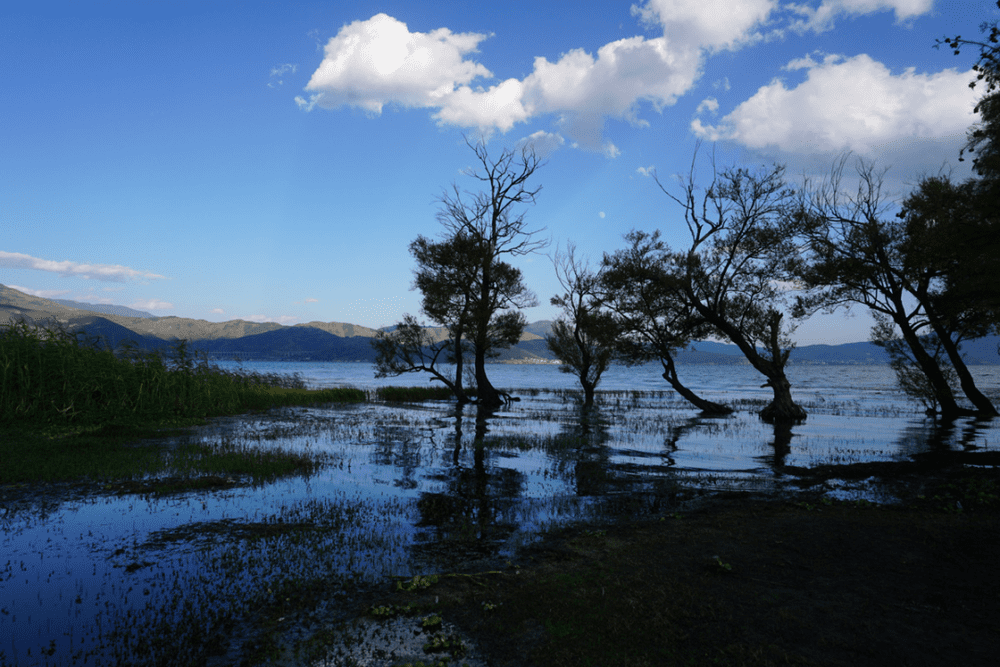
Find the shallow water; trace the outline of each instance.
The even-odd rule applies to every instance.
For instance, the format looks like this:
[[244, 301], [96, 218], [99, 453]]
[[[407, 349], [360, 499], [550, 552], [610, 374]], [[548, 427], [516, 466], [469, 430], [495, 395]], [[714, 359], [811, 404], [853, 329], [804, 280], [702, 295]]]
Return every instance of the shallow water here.
[[[313, 476], [283, 479], [255, 487], [235, 479], [229, 488], [157, 497], [56, 487], [2, 506], [0, 521], [0, 664], [185, 664], [203, 658], [206, 645], [221, 644], [218, 662], [223, 665], [252, 633], [246, 628], [289, 621], [262, 618], [261, 613], [321, 587], [324, 623], [346, 614], [337, 590], [384, 582], [390, 578], [500, 562], [547, 527], [590, 518], [665, 512], [680, 488], [776, 491], [788, 487], [791, 467], [906, 459], [934, 448], [997, 450], [1000, 424], [959, 421], [951, 431], [939, 430], [897, 391], [887, 367], [800, 366], [790, 372], [796, 398], [810, 411], [808, 420], [787, 430], [775, 429], [755, 417], [769, 395], [747, 366], [695, 366], [682, 368], [682, 378], [701, 394], [742, 408], [728, 418], [703, 418], [667, 391], [655, 368], [615, 369], [605, 378], [597, 409], [584, 416], [571, 392], [573, 379], [552, 366], [495, 366], [494, 384], [513, 390], [522, 400], [481, 420], [472, 405], [459, 412], [448, 401], [403, 405], [370, 404], [279, 410], [267, 414], [220, 419], [183, 437], [187, 441], [244, 443], [311, 451], [326, 457], [329, 463]], [[258, 364], [259, 371], [299, 371], [310, 386], [422, 384], [427, 378], [409, 376], [376, 382], [365, 364]], [[995, 396], [1000, 385], [997, 366], [976, 368], [986, 392]], [[833, 483], [832, 496], [865, 494], [881, 501], [878, 489]]]

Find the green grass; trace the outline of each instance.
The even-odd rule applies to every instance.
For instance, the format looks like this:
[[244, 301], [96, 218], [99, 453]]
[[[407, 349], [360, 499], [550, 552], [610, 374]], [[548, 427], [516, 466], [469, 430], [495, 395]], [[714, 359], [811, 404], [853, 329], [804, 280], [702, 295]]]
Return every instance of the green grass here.
[[249, 475], [255, 479], [312, 470], [316, 463], [303, 455], [246, 448], [185, 451], [187, 472], [175, 472], [185, 459], [176, 452], [169, 454], [156, 444], [135, 445], [138, 440], [162, 437], [165, 431], [198, 424], [210, 417], [235, 414], [281, 406], [366, 401], [365, 392], [352, 388], [309, 390], [298, 376], [226, 371], [190, 354], [185, 341], [178, 342], [170, 355], [127, 348], [112, 352], [81, 334], [58, 329], [33, 327], [21, 322], [0, 328], [0, 484], [49, 481], [126, 479], [171, 473], [191, 478], [191, 470], [204, 474]]
[[294, 404], [364, 400], [364, 393], [355, 389], [306, 390], [299, 377], [225, 371], [191, 355], [184, 340], [176, 344], [171, 355], [125, 348], [116, 352], [87, 340], [82, 334], [55, 329], [34, 328], [17, 322], [0, 330], [0, 426], [23, 425], [74, 432], [95, 425], [163, 424]]

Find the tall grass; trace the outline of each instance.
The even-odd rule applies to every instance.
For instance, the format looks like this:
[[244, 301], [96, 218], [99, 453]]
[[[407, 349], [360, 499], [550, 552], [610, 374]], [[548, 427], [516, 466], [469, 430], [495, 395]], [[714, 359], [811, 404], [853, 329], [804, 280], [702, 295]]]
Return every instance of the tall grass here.
[[301, 403], [365, 400], [364, 392], [354, 389], [307, 391], [299, 377], [225, 371], [191, 355], [184, 340], [175, 345], [172, 354], [139, 351], [132, 347], [115, 352], [82, 335], [55, 328], [36, 328], [21, 322], [0, 328], [0, 425], [32, 425], [74, 429], [79, 427], [166, 423]]

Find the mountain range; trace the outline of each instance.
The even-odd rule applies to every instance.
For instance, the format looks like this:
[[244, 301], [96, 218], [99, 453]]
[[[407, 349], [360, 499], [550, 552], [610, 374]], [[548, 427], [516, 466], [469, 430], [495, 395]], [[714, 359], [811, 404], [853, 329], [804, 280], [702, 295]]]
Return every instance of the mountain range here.
[[[48, 299], [32, 296], [0, 284], [0, 326], [21, 320], [31, 324], [63, 327], [71, 331], [83, 331], [88, 337], [98, 337], [114, 347], [131, 340], [138, 348], [152, 350], [169, 348], [181, 339], [187, 340], [190, 348], [216, 359], [311, 361], [352, 361], [373, 362], [375, 355], [370, 343], [378, 330], [353, 324], [332, 322], [310, 322], [290, 326], [237, 320], [218, 322], [169, 316], [163, 317], [121, 306]], [[812, 345], [795, 348], [790, 363], [840, 364], [875, 364], [888, 362], [883, 349], [867, 342], [837, 345]], [[551, 321], [538, 321], [528, 325], [518, 344], [502, 352], [496, 361], [512, 363], [553, 363], [554, 358], [544, 342], [551, 326]], [[700, 340], [677, 356], [678, 363], [738, 364], [746, 362], [736, 345]], [[1000, 336], [990, 336], [963, 344], [963, 356], [972, 364], [1000, 364]], [[443, 336], [443, 328], [431, 329], [432, 335]]]

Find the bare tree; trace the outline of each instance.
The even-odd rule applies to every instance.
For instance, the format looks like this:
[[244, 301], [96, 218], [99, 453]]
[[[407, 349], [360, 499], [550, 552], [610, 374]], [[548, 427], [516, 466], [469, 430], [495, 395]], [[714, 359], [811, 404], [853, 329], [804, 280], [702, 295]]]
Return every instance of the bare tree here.
[[479, 164], [478, 168], [467, 170], [465, 174], [480, 182], [484, 189], [474, 193], [464, 192], [456, 185], [442, 196], [439, 219], [451, 236], [462, 236], [477, 245], [477, 293], [473, 295], [469, 323], [470, 340], [475, 354], [475, 374], [480, 405], [490, 408], [499, 406], [504, 400], [488, 379], [485, 363], [491, 351], [517, 342], [526, 323], [519, 309], [537, 305], [537, 301], [522, 281], [520, 271], [502, 260], [504, 256], [516, 257], [534, 252], [545, 246], [547, 242], [533, 238], [540, 230], [529, 231], [521, 206], [534, 203], [540, 187], [529, 187], [528, 181], [542, 163], [528, 145], [518, 151], [504, 149], [496, 159], [489, 155], [484, 143], [473, 144], [467, 141]]
[[784, 323], [784, 282], [790, 280], [799, 255], [796, 240], [798, 219], [790, 213], [795, 200], [794, 193], [784, 182], [784, 167], [777, 165], [755, 171], [745, 168], [712, 169], [711, 183], [703, 190], [696, 184], [694, 162], [689, 176], [680, 182], [681, 190], [677, 194], [657, 178], [656, 182], [664, 193], [682, 208], [691, 240], [689, 248], [676, 252], [675, 260], [680, 267], [679, 288], [687, 305], [720, 335], [737, 346], [752, 366], [764, 376], [773, 392], [773, 400], [760, 413], [765, 422], [796, 421], [806, 418], [806, 411], [793, 401], [785, 369], [791, 349], [790, 330]]
[[553, 260], [558, 280], [565, 293], [551, 298], [551, 304], [563, 309], [562, 313], [553, 323], [551, 332], [546, 338], [547, 346], [561, 362], [560, 371], [576, 375], [584, 391], [584, 407], [590, 407], [594, 401], [594, 391], [614, 357], [619, 328], [612, 314], [602, 308], [600, 295], [601, 271], [592, 271], [586, 262], [575, 258], [575, 244], [569, 243], [564, 254], [557, 251]]

